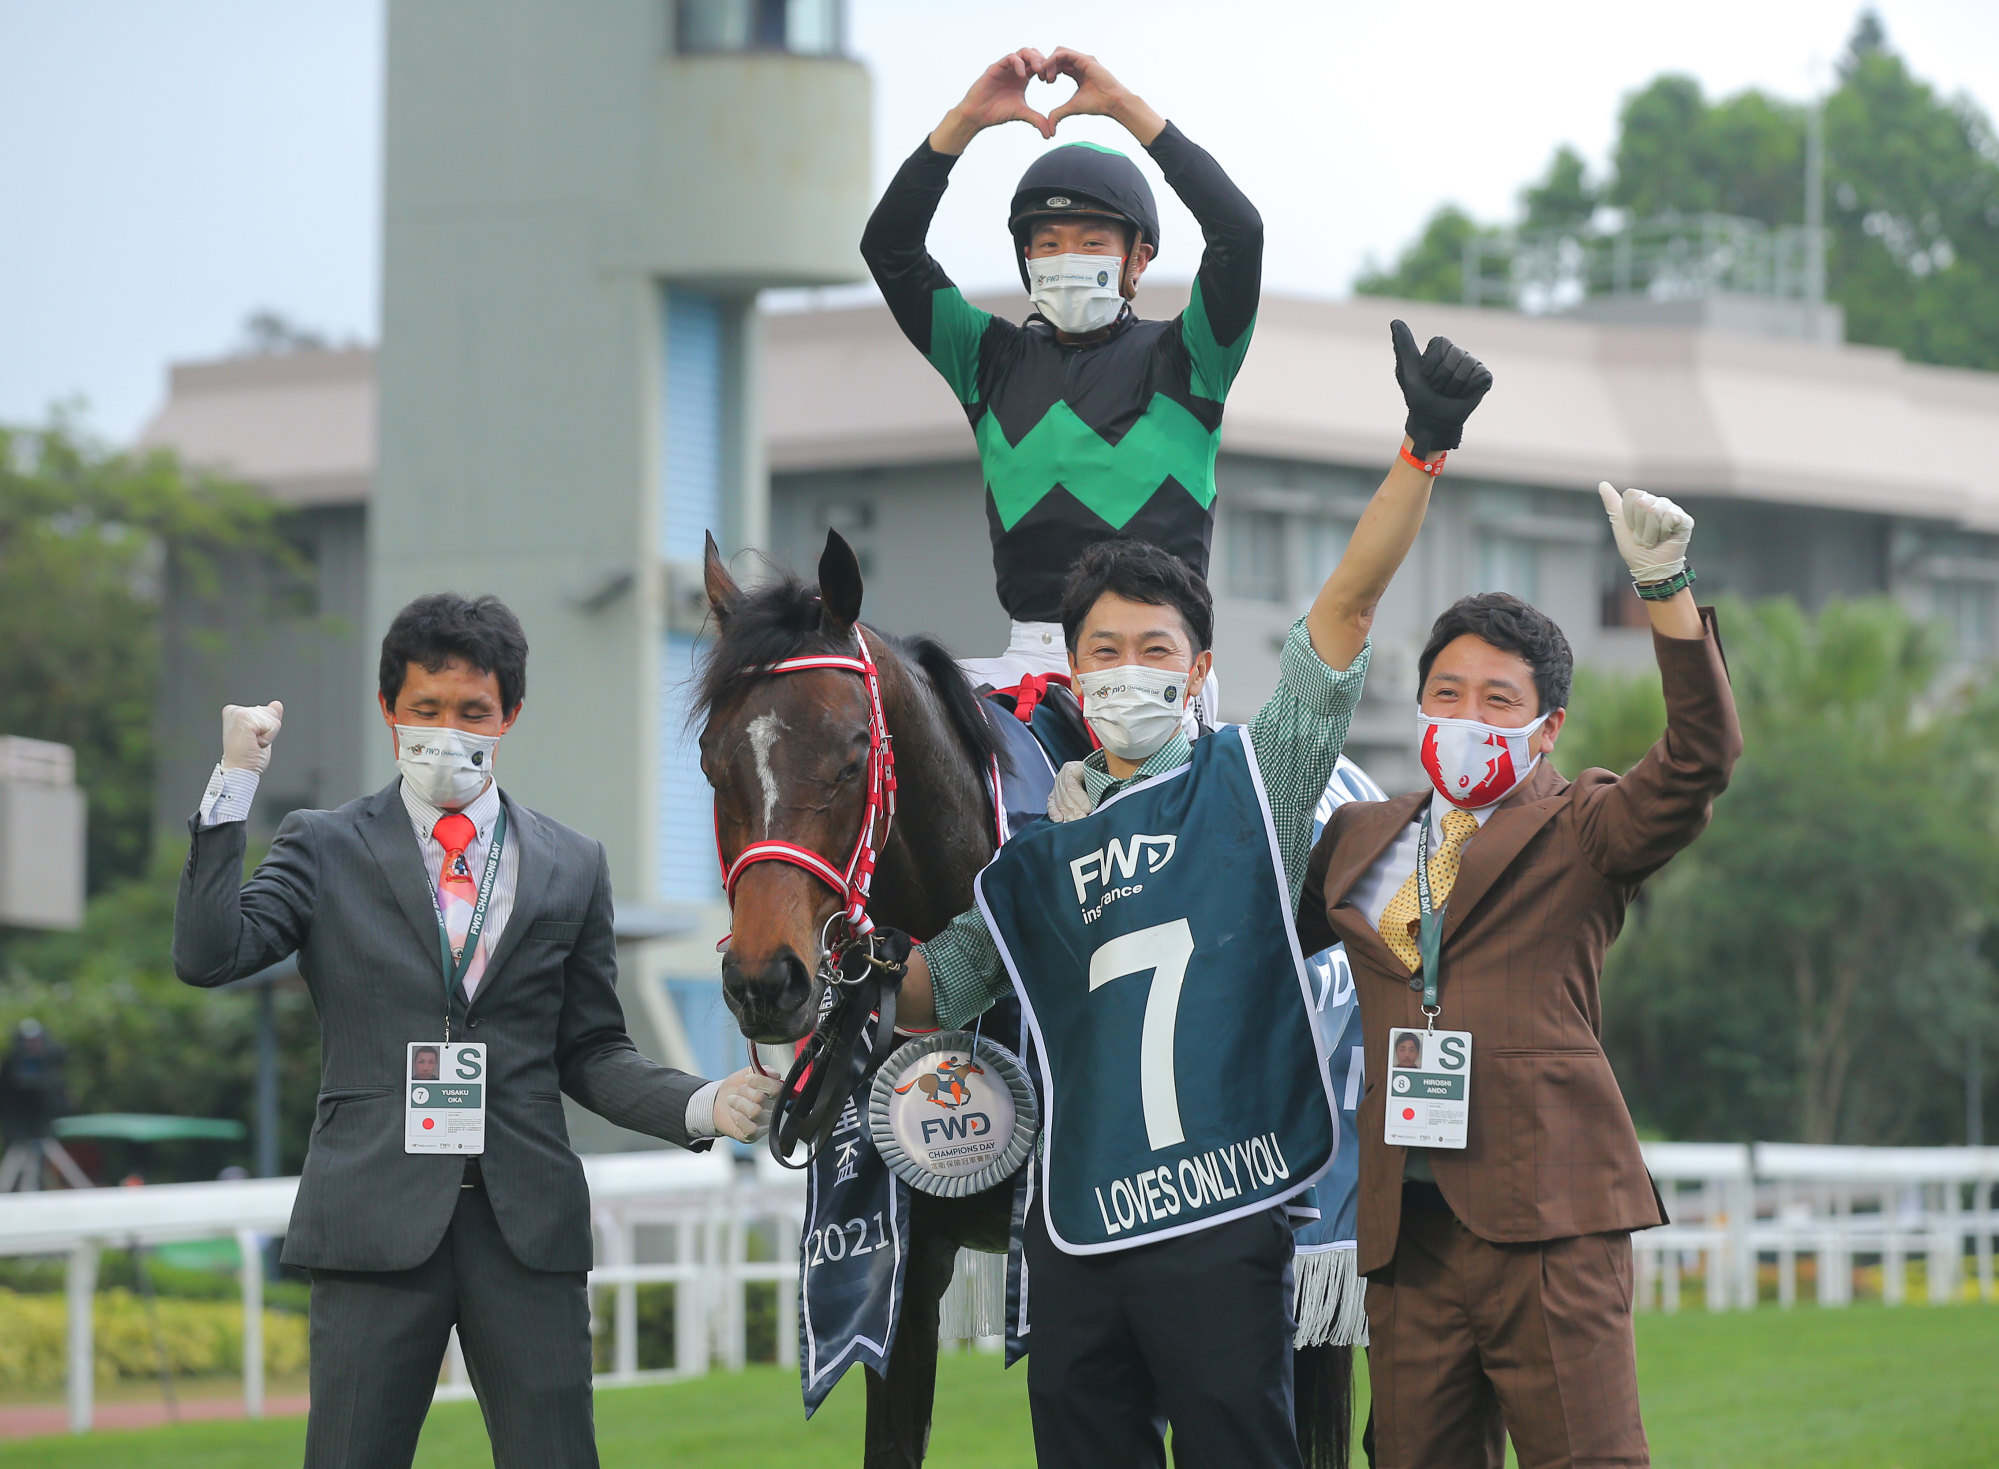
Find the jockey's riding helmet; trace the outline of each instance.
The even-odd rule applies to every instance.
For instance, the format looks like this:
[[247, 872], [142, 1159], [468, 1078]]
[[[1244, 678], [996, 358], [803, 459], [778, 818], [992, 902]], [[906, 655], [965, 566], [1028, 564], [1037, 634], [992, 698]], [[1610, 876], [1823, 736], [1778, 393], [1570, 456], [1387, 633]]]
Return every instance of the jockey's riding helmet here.
[[1010, 205], [1009, 227], [1015, 241], [1015, 255], [1023, 285], [1031, 288], [1024, 253], [1034, 221], [1052, 216], [1093, 216], [1114, 218], [1136, 229], [1139, 242], [1159, 248], [1159, 218], [1150, 185], [1135, 164], [1123, 153], [1091, 143], [1077, 143], [1054, 148], [1041, 155], [1022, 175]]

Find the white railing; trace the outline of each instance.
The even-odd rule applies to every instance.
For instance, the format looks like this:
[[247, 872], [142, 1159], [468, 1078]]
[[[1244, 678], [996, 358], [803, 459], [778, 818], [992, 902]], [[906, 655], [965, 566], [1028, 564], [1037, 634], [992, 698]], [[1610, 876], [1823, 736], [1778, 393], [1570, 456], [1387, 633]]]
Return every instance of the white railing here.
[[1634, 1236], [1638, 1304], [1671, 1312], [1679, 1309], [1684, 1275], [1698, 1269], [1709, 1310], [1746, 1309], [1759, 1302], [1762, 1265], [1774, 1262], [1778, 1304], [1796, 1303], [1800, 1259], [1811, 1261], [1820, 1306], [1848, 1305], [1854, 1298], [1856, 1274], [1869, 1257], [1880, 1271], [1880, 1297], [1890, 1305], [1906, 1301], [1910, 1257], [1922, 1256], [1927, 1299], [1938, 1303], [1961, 1299], [1973, 1280], [1978, 1300], [1994, 1298], [1993, 1240], [1999, 1224], [1992, 1196], [1999, 1179], [1999, 1148], [1884, 1148], [1766, 1144], [1655, 1144], [1644, 1144], [1645, 1157], [1673, 1222]]
[[[758, 1282], [776, 1285], [779, 1360], [796, 1361], [796, 1257], [803, 1198], [802, 1175], [785, 1173], [759, 1153], [757, 1166], [745, 1169], [719, 1150], [697, 1156], [676, 1150], [585, 1156], [599, 1259], [590, 1284], [612, 1287], [612, 1369], [599, 1383], [625, 1383], [699, 1374], [715, 1359], [735, 1367], [745, 1359], [746, 1287]], [[231, 1237], [239, 1243], [244, 1321], [243, 1392], [246, 1415], [261, 1418], [264, 1406], [262, 1326], [264, 1240], [287, 1229], [298, 1180], [289, 1178], [0, 1195], [0, 1256], [59, 1255], [66, 1256], [67, 1330], [66, 1377], [70, 1428], [88, 1432], [94, 1415], [94, 1344], [91, 1306], [102, 1250]], [[641, 1284], [675, 1283], [675, 1362], [673, 1368], [649, 1373], [638, 1370], [637, 1289]], [[442, 1397], [470, 1395], [462, 1358], [453, 1339]], [[776, 1242], [774, 1261], [748, 1260], [751, 1231], [768, 1225]], [[664, 1261], [640, 1261], [640, 1231], [660, 1234]]]
[[[1658, 1143], [1643, 1148], [1673, 1222], [1634, 1237], [1640, 1306], [1678, 1310], [1685, 1275], [1698, 1270], [1709, 1310], [1747, 1308], [1757, 1303], [1760, 1265], [1774, 1260], [1780, 1304], [1796, 1301], [1799, 1259], [1812, 1261], [1820, 1305], [1848, 1304], [1862, 1257], [1878, 1259], [1885, 1302], [1906, 1300], [1909, 1258], [1922, 1256], [1930, 1301], [1961, 1300], [1974, 1279], [1979, 1299], [1993, 1299], [1999, 1148], [1880, 1148]], [[763, 1153], [747, 1168], [719, 1151], [701, 1155], [663, 1151], [585, 1157], [598, 1250], [591, 1286], [611, 1288], [608, 1320], [592, 1323], [612, 1338], [604, 1386], [698, 1375], [715, 1362], [740, 1367], [746, 1353], [747, 1290], [754, 1285], [775, 1286], [778, 1360], [795, 1366], [797, 1346], [796, 1258], [803, 1200], [802, 1176], [777, 1169]], [[297, 1179], [277, 1179], [0, 1195], [0, 1256], [66, 1256], [68, 1417], [73, 1431], [88, 1431], [93, 1419], [94, 1346], [91, 1307], [101, 1250], [214, 1238], [237, 1239], [245, 1324], [243, 1393], [246, 1413], [261, 1417], [264, 1396], [262, 1344], [263, 1242], [287, 1228]], [[637, 1294], [641, 1285], [674, 1284], [674, 1363], [669, 1369], [639, 1368]], [[440, 1397], [470, 1395], [462, 1361], [454, 1340]], [[752, 1234], [772, 1240], [772, 1260], [749, 1260]]]

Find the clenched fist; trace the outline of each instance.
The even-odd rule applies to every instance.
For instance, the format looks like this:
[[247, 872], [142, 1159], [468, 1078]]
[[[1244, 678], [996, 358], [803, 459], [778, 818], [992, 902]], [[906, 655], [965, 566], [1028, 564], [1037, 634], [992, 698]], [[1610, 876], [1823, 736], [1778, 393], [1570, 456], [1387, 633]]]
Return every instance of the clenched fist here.
[[769, 1130], [773, 1116], [775, 1100], [782, 1086], [778, 1079], [762, 1075], [750, 1068], [744, 1068], [721, 1081], [713, 1106], [713, 1121], [719, 1134], [747, 1143], [753, 1143], [763, 1138]]
[[1630, 488], [1620, 494], [1609, 482], [1600, 482], [1599, 493], [1613, 532], [1618, 551], [1626, 563], [1634, 582], [1640, 585], [1668, 581], [1685, 568], [1686, 552], [1695, 523], [1693, 517], [1669, 498]]
[[260, 774], [267, 768], [271, 755], [271, 745], [281, 728], [284, 710], [282, 701], [273, 701], [265, 706], [226, 705], [222, 712], [223, 752], [222, 765], [225, 770], [246, 769]]

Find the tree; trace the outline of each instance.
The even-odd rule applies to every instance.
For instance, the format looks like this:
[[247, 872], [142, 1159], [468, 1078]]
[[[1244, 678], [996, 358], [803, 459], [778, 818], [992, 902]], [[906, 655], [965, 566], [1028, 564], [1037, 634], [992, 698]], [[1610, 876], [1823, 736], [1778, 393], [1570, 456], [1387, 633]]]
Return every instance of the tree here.
[[1806, 109], [1752, 90], [1709, 104], [1696, 81], [1686, 76], [1663, 75], [1627, 99], [1622, 110], [1608, 202], [1629, 210], [1635, 218], [1713, 212], [1756, 219], [1773, 226], [1802, 222]]
[[[1989, 685], [1940, 696], [1941, 639], [1885, 601], [1831, 603], [1813, 620], [1786, 601], [1726, 611], [1733, 677], [1745, 731], [1745, 755], [1707, 833], [1649, 883], [1607, 965], [1604, 993], [1605, 1041], [1642, 1122], [1678, 1137], [1786, 1138], [1866, 1143], [1956, 1141], [1965, 1035], [1994, 1030], [1995, 970], [1980, 945], [1996, 926], [1991, 894], [1999, 888], [1999, 827], [1992, 818], [1999, 750], [1989, 731], [1997, 702]], [[1563, 740], [1564, 768], [1600, 763], [1623, 769], [1664, 716], [1655, 679], [1592, 679], [1580, 687], [1574, 742]]]
[[[18, 937], [9, 947], [0, 976], [0, 1041], [25, 1017], [38, 1018], [68, 1051], [68, 1089], [74, 1111], [159, 1113], [233, 1119], [254, 1126], [256, 996], [246, 991], [209, 992], [182, 984], [173, 973], [170, 955], [173, 910], [186, 843], [165, 843], [139, 878], [118, 883], [90, 901], [80, 932]], [[318, 1087], [318, 1027], [308, 996], [296, 984], [280, 987], [276, 999], [280, 1092], [280, 1172], [297, 1172], [303, 1160]], [[147, 1163], [151, 1181], [191, 1177], [200, 1161], [212, 1177], [214, 1145], [160, 1145]], [[235, 1162], [251, 1162], [251, 1141], [237, 1146]]]
[[1465, 246], [1476, 236], [1497, 234], [1478, 225], [1466, 212], [1452, 203], [1438, 207], [1417, 241], [1404, 250], [1390, 270], [1370, 269], [1354, 282], [1353, 290], [1358, 294], [1455, 303], [1463, 300], [1463, 262]]
[[1846, 308], [1850, 338], [1897, 348], [1916, 360], [1999, 371], [1999, 146], [1989, 122], [1968, 98], [1942, 99], [1888, 49], [1877, 20], [1864, 17], [1840, 66], [1841, 83], [1826, 104], [1829, 197], [1827, 218], [1834, 234], [1828, 292]]
[[213, 585], [219, 555], [256, 548], [288, 564], [296, 559], [273, 530], [272, 506], [248, 487], [186, 469], [169, 452], [114, 453], [93, 442], [62, 415], [40, 429], [0, 427], [0, 732], [56, 741], [75, 747], [78, 780], [88, 794], [88, 883], [92, 893], [144, 871], [151, 837], [152, 716], [160, 659], [158, 604], [167, 558], [185, 567], [195, 586]]
[[1585, 161], [1571, 146], [1564, 144], [1557, 148], [1545, 178], [1522, 190], [1523, 226], [1535, 230], [1567, 230], [1579, 228], [1589, 223], [1600, 202], [1600, 191], [1588, 180]]
[[[1824, 102], [1828, 298], [1844, 307], [1849, 340], [1895, 348], [1913, 360], [1999, 371], [1999, 142], [1988, 120], [1967, 97], [1946, 99], [1911, 74], [1872, 12], [1862, 14], [1839, 66], [1839, 84]], [[1667, 73], [1628, 97], [1620, 112], [1612, 176], [1600, 193], [1589, 190], [1579, 157], [1566, 145], [1557, 150], [1544, 180], [1523, 192], [1520, 225], [1531, 231], [1578, 230], [1588, 219], [1580, 206], [1599, 197], [1637, 219], [1716, 212], [1787, 227], [1803, 224], [1807, 107], [1753, 89], [1710, 102], [1692, 77]], [[1370, 271], [1354, 284], [1356, 292], [1461, 300], [1461, 270], [1448, 247], [1488, 228], [1446, 205], [1390, 272]]]

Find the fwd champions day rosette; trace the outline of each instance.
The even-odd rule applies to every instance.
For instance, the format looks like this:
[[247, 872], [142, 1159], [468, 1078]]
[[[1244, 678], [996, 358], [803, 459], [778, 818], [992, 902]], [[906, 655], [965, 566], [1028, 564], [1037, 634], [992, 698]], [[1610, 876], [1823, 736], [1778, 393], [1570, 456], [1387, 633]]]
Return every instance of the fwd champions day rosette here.
[[1038, 1103], [1019, 1058], [1002, 1046], [968, 1032], [954, 1030], [915, 1038], [893, 1053], [877, 1073], [871, 1089], [869, 1115], [871, 1136], [883, 1160], [910, 1186], [933, 1195], [959, 1197], [982, 1191], [1009, 1178], [1028, 1156], [1040, 1123]]

